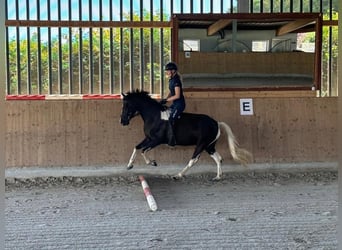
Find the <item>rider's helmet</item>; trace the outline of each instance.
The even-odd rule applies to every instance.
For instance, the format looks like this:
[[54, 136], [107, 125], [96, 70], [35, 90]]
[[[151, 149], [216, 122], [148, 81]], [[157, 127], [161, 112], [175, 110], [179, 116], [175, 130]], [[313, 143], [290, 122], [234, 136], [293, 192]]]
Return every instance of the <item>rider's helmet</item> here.
[[171, 62], [167, 63], [165, 66], [165, 70], [173, 70], [177, 71], [177, 65], [175, 63]]

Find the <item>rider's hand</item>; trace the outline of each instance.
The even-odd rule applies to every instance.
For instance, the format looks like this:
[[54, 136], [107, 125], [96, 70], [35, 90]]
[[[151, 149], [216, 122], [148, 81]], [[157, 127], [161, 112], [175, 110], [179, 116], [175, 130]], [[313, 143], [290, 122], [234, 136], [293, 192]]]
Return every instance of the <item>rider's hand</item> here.
[[165, 105], [167, 103], [167, 99], [161, 99], [160, 102], [160, 104]]

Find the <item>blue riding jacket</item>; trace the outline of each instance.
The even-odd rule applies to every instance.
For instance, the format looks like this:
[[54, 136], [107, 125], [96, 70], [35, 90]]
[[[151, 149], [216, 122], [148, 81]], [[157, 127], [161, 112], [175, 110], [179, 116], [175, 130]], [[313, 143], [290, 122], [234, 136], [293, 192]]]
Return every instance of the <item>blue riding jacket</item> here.
[[172, 122], [173, 121], [176, 119], [178, 119], [181, 114], [185, 109], [186, 105], [185, 100], [183, 93], [182, 84], [180, 77], [178, 74], [176, 74], [171, 78], [169, 80], [169, 89], [171, 96], [174, 96], [175, 94], [175, 89], [176, 87], [180, 87], [180, 98], [173, 101], [172, 105], [170, 106], [171, 112], [169, 120]]

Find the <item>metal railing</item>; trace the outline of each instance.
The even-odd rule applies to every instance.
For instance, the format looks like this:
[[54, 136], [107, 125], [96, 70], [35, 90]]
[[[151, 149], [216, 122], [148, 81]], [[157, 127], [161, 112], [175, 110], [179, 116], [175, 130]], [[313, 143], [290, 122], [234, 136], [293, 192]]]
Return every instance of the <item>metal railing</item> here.
[[330, 96], [337, 95], [337, 31], [337, 0], [329, 0], [329, 4], [324, 4], [323, 0], [297, 1], [270, 0], [252, 1], [248, 6], [249, 1], [195, 0], [124, 1], [102, 0], [58, 0], [54, 1], [44, 0], [6, 0], [6, 54], [7, 76], [7, 95], [59, 94], [115, 94], [138, 88], [143, 88], [153, 93], [163, 93], [165, 84], [163, 67], [171, 58], [171, 27], [170, 18], [172, 13], [235, 13], [246, 9], [250, 12], [325, 12], [324, 29], [327, 38], [323, 52], [322, 96]]

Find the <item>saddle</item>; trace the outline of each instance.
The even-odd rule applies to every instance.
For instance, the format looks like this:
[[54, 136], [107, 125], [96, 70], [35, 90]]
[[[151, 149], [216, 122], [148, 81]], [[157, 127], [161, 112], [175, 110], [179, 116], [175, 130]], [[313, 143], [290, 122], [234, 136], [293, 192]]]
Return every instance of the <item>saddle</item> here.
[[163, 120], [168, 121], [171, 113], [171, 109], [170, 108], [166, 108], [165, 110], [161, 112], [161, 120]]

